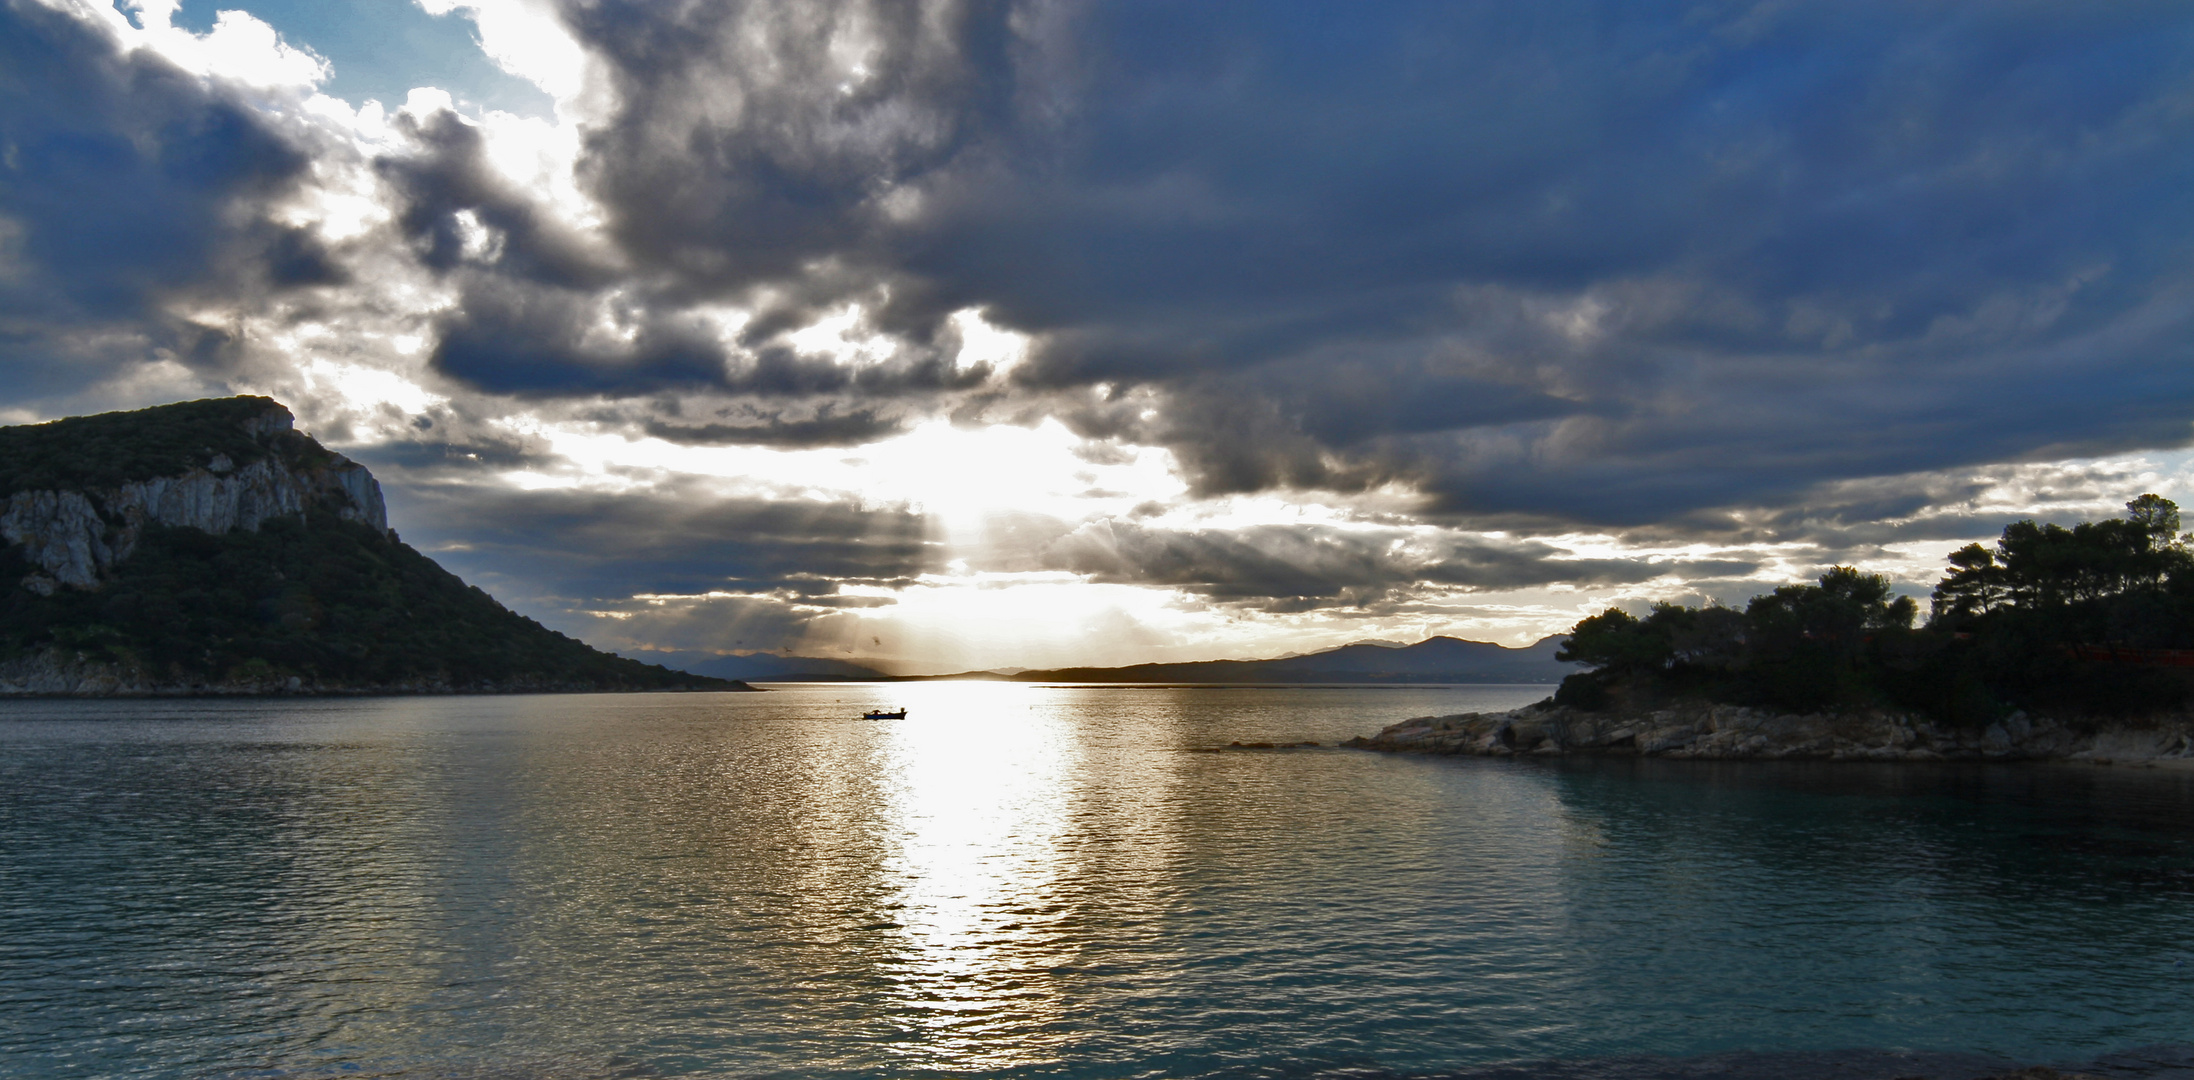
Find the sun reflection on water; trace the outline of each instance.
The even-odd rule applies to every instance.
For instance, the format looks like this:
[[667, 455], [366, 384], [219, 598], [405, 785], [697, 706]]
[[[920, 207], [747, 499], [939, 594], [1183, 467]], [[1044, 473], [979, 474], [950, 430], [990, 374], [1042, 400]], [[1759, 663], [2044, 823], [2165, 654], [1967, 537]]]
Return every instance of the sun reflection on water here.
[[[2060, 1061], [2146, 1038], [2184, 1043], [2194, 984], [2126, 959], [2170, 960], [2193, 934], [2185, 901], [2189, 781], [2109, 770], [1929, 769], [1789, 763], [1431, 761], [1339, 751], [1235, 748], [1231, 742], [1335, 741], [1378, 714], [1456, 712], [1462, 690], [1214, 691], [950, 684], [839, 685], [757, 694], [131, 704], [136, 721], [79, 703], [21, 703], [0, 730], [0, 883], [18, 884], [0, 918], [0, 1074], [20, 1075], [511, 1077], [622, 1076], [982, 1077], [1440, 1075], [1505, 1060], [1630, 1061], [1751, 1046], [1951, 1046]], [[861, 721], [864, 708], [908, 707], [905, 720]]]
[[883, 741], [889, 763], [883, 814], [896, 839], [884, 871], [896, 890], [899, 952], [893, 965], [895, 1009], [919, 1035], [903, 1044], [909, 1064], [986, 1071], [1026, 1063], [1033, 1049], [1024, 1039], [995, 1038], [1008, 1029], [1023, 1033], [1044, 1028], [1063, 1012], [1063, 998], [1049, 973], [1064, 961], [1046, 924], [1059, 917], [1058, 893], [1071, 871], [1065, 849], [1080, 772], [1078, 743], [1060, 720], [1034, 708], [1027, 687], [993, 684], [936, 684], [922, 687], [908, 719], [893, 722]]

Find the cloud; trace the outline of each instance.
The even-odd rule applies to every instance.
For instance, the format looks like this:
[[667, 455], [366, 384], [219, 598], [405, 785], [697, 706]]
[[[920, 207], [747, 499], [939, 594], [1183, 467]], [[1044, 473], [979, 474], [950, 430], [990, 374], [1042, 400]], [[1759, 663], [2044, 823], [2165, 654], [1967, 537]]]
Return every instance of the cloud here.
[[647, 421], [642, 429], [649, 435], [685, 445], [755, 445], [800, 447], [861, 445], [904, 432], [904, 423], [880, 417], [872, 408], [838, 416], [826, 405], [810, 419], [788, 421], [781, 416], [770, 416], [758, 423], [738, 424], [713, 423], [692, 425]]
[[535, 595], [583, 603], [626, 600], [641, 594], [697, 595], [715, 592], [770, 596], [805, 603], [828, 599], [846, 585], [903, 586], [939, 561], [922, 519], [903, 510], [867, 509], [842, 503], [725, 498], [672, 490], [626, 494], [497, 490], [477, 484], [444, 483], [401, 487], [396, 494], [407, 518], [431, 524], [406, 530], [404, 536], [465, 576], [520, 584]]
[[[372, 159], [404, 250], [450, 294], [430, 323], [432, 372], [478, 392], [544, 402], [714, 394], [777, 439], [828, 405], [846, 439], [849, 416], [1072, 414], [1089, 388], [1146, 390], [1156, 405], [1110, 432], [1173, 450], [1200, 494], [1412, 485], [1450, 511], [1625, 526], [1716, 507], [1785, 503], [1824, 481], [2184, 442], [2194, 386], [2184, 354], [2194, 289], [2179, 258], [2193, 223], [2175, 196], [2192, 179], [2187, 33], [2159, 7], [1974, 10], [1863, 4], [1706, 8], [1687, 21], [1627, 5], [1392, 5], [1346, 19], [1308, 4], [1243, 18], [1229, 9], [732, 1], [708, 4], [567, 3], [559, 22], [607, 88], [570, 165], [590, 210], [562, 206], [494, 165], [488, 129], [449, 110], [407, 109]], [[131, 130], [164, 132], [93, 186], [65, 184], [66, 153], [45, 156], [52, 181], [17, 194], [21, 249], [82, 309], [142, 313], [159, 286], [253, 265], [263, 288], [340, 283], [346, 273], [317, 232], [249, 219], [307, 166], [301, 142], [140, 51], [127, 61], [152, 73], [98, 84], [74, 142], [119, 154]], [[18, 5], [45, 60], [20, 75], [24, 102], [92, 77], [101, 43], [60, 15]], [[1030, 341], [1012, 373], [956, 363], [956, 319], [971, 310]], [[99, 262], [117, 246], [38, 195], [146, 209], [116, 224], [153, 238], [124, 265]], [[50, 125], [58, 110], [33, 105], [15, 123]], [[831, 319], [845, 323], [839, 345], [813, 337]]]
[[918, 342], [950, 312], [974, 307], [1037, 341], [1022, 386], [1147, 385], [1164, 392], [1164, 412], [1134, 433], [1175, 448], [1205, 493], [1410, 480], [1459, 507], [1625, 524], [1703, 506], [1782, 500], [1818, 481], [2042, 454], [2180, 442], [2194, 389], [2181, 357], [2189, 311], [2181, 259], [2189, 222], [2174, 194], [2189, 178], [2185, 26], [2154, 6], [2066, 11], [1831, 5], [1707, 8], [1688, 21], [1629, 5], [1394, 5], [1346, 16], [1302, 5], [1240, 18], [1231, 9], [731, 3], [679, 9], [599, 3], [571, 9], [573, 31], [615, 74], [621, 105], [591, 139], [585, 167], [625, 253], [695, 294], [774, 297], [778, 317], [796, 321], [880, 280], [892, 289], [878, 328]]
[[723, 292], [754, 284], [829, 283], [809, 275], [816, 259], [874, 260], [892, 232], [900, 186], [950, 166], [1010, 104], [1001, 80], [1011, 80], [1015, 37], [1010, 4], [797, 3], [784, 0], [735, 0], [670, 9], [640, 1], [569, 5], [565, 17], [581, 42], [612, 71], [618, 103], [615, 114], [590, 136], [586, 168], [622, 248], [638, 262], [676, 274], [689, 288]]
[[1430, 591], [1498, 591], [1560, 583], [1576, 586], [1633, 584], [1663, 577], [1742, 576], [1758, 569], [1755, 563], [1734, 561], [1580, 557], [1564, 548], [1538, 541], [1498, 540], [1416, 529], [1375, 529], [1298, 525], [1199, 530], [1151, 528], [1118, 520], [1085, 524], [1050, 544], [1042, 554], [1042, 566], [1082, 573], [1099, 582], [1171, 586], [1210, 599], [1283, 611], [1335, 605], [1363, 608], [1387, 605]]
[[588, 241], [542, 207], [490, 164], [487, 133], [449, 107], [419, 113], [408, 110], [397, 115], [392, 124], [403, 138], [401, 150], [383, 155], [374, 164], [400, 202], [398, 225], [426, 268], [447, 272], [474, 258], [494, 261], [500, 273], [531, 282], [568, 288], [601, 287], [614, 282], [617, 269], [605, 255], [591, 250]]
[[[200, 35], [84, 0], [0, 0], [0, 390], [13, 417], [233, 390], [277, 393], [344, 449], [387, 469], [439, 555], [530, 604], [695, 640], [707, 612], [779, 637], [951, 566], [1135, 588], [1241, 613], [1395, 612], [1467, 594], [1737, 588], [1832, 559], [1902, 558], [2032, 512], [2108, 510], [2135, 477], [2063, 463], [2187, 443], [2194, 412], [2194, 209], [2194, 25], [2169, 4], [1936, 6], [1881, 3], [1707, 4], [1671, 11], [1615, 2], [1260, 6], [848, 0], [484, 0], [464, 7], [499, 61], [555, 97], [554, 119], [470, 110], [427, 88], [396, 110], [332, 100], [325, 56], [237, 12]], [[1042, 500], [860, 453], [1004, 425], [1084, 440]], [[1008, 510], [1023, 515], [1009, 543], [966, 540]], [[1026, 461], [950, 460], [1029, 482]], [[1289, 500], [1334, 510], [1312, 521], [1265, 512]]]
[[293, 190], [311, 165], [306, 150], [250, 108], [150, 49], [121, 51], [101, 26], [27, 0], [0, 4], [0, 317], [5, 345], [5, 382], [16, 394], [64, 392], [157, 358], [215, 372], [233, 362], [233, 341], [221, 329], [176, 319], [163, 306], [179, 297], [209, 298], [338, 282], [343, 276], [314, 235], [271, 219], [263, 209]]
[[555, 491], [518, 492], [445, 473], [424, 483], [393, 483], [389, 492], [399, 520], [423, 523], [405, 528], [402, 536], [452, 572], [547, 625], [613, 650], [688, 649], [717, 652], [793, 649], [836, 626], [842, 613], [893, 602], [877, 594], [906, 587], [942, 560], [924, 519], [900, 509], [871, 510], [847, 504], [711, 497], [701, 492], [653, 491], [617, 495]]

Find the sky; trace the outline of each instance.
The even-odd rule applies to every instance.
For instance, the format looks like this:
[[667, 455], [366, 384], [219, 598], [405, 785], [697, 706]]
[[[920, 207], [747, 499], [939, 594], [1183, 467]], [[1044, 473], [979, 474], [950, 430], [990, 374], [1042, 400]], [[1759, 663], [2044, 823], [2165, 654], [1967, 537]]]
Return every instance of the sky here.
[[1520, 646], [1610, 606], [1743, 599], [1842, 563], [1885, 574], [1923, 600], [1951, 551], [2020, 519], [2087, 521], [2151, 490], [2194, 506], [2194, 12], [2179, 3], [1636, 2], [1127, 3], [889, 0], [363, 0], [359, 3], [0, 0], [0, 424], [246, 392], [277, 397], [322, 441], [374, 469], [403, 538], [528, 616], [623, 654], [776, 652], [864, 661], [901, 673], [1255, 657], [1443, 634]]

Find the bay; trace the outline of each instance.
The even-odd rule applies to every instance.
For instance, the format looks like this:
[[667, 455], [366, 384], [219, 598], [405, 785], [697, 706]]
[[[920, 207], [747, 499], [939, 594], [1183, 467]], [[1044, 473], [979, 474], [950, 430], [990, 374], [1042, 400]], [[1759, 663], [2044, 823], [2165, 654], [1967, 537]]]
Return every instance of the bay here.
[[[1425, 759], [1340, 750], [1331, 744], [1409, 716], [1521, 705], [1546, 687], [1183, 689], [934, 683], [783, 687], [769, 694], [0, 703], [0, 1073], [21, 1077], [622, 1076], [1102, 1077], [1848, 1075], [1853, 1062], [1976, 1075], [1994, 1062], [2102, 1062], [2126, 1075], [2185, 1075], [2194, 1034], [2194, 773], [2070, 767]], [[860, 720], [881, 706], [906, 706], [905, 720]]]

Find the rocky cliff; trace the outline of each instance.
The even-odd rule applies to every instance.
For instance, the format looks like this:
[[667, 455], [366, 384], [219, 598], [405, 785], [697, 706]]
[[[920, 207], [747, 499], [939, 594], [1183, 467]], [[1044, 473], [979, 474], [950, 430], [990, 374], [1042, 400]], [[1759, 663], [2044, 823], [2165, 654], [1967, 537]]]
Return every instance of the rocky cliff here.
[[1631, 713], [1588, 713], [1562, 707], [1532, 706], [1507, 712], [1414, 718], [1346, 744], [1360, 748], [1429, 754], [1495, 756], [1621, 755], [1688, 759], [1812, 759], [1872, 761], [2012, 760], [2059, 760], [2124, 763], [2194, 759], [2194, 718], [2178, 715], [2137, 720], [2069, 721], [2017, 714], [1981, 728], [1947, 726], [1902, 713], [1878, 710], [1788, 714], [1735, 706], [1694, 703]]
[[749, 688], [603, 653], [513, 612], [400, 541], [388, 527], [380, 488], [368, 471], [296, 431], [289, 410], [268, 399], [241, 396], [0, 429], [0, 686], [0, 696], [303, 693], [416, 693]]
[[214, 451], [206, 462], [177, 474], [126, 480], [109, 487], [89, 490], [18, 490], [0, 506], [0, 535], [36, 569], [22, 580], [24, 588], [49, 596], [57, 586], [93, 588], [133, 552], [146, 525], [190, 528], [217, 535], [240, 529], [254, 532], [270, 518], [300, 516], [315, 506], [386, 534], [386, 513], [380, 487], [367, 469], [294, 434], [294, 418], [286, 408], [268, 399], [263, 410], [240, 421], [246, 435], [264, 445], [268, 455], [239, 467], [228, 454]]

